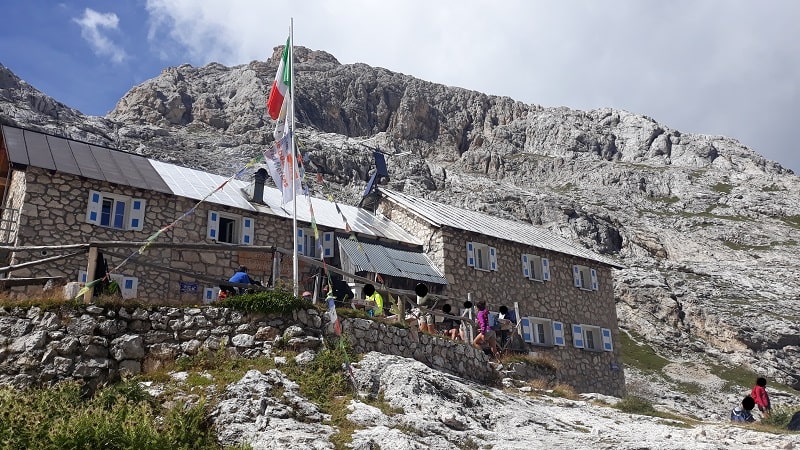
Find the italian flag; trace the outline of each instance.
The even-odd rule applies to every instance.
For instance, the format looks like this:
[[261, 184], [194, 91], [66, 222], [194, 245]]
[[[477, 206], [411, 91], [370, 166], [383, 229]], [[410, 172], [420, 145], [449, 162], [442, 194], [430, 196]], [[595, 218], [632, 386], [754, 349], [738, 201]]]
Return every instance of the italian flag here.
[[279, 117], [283, 102], [291, 83], [291, 70], [289, 58], [289, 54], [290, 38], [287, 38], [286, 44], [283, 50], [282, 57], [277, 70], [275, 79], [269, 94], [267, 102], [267, 107], [270, 117], [274, 120]]

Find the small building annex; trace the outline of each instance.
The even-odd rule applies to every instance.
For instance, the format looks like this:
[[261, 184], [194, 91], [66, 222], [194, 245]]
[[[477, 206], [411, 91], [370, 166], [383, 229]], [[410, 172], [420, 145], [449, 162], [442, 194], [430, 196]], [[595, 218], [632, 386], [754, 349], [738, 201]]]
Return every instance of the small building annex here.
[[556, 360], [559, 375], [582, 392], [597, 392], [620, 396], [624, 393], [624, 375], [620, 358], [619, 333], [613, 290], [613, 269], [623, 267], [610, 259], [569, 243], [538, 227], [459, 208], [379, 187], [377, 193], [376, 212], [403, 227], [424, 243], [424, 250], [447, 279], [446, 293], [451, 298], [466, 298], [468, 293], [473, 302], [484, 300], [492, 312], [502, 305], [511, 306], [518, 301], [522, 327], [522, 335], [529, 351]]

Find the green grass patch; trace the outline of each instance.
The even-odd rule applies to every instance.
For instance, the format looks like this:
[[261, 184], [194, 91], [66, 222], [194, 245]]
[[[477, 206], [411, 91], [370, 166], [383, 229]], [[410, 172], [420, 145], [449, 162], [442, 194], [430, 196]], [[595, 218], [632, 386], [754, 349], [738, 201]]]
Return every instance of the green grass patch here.
[[778, 407], [772, 409], [769, 417], [763, 418], [759, 423], [760, 425], [771, 428], [771, 431], [780, 430], [784, 432], [788, 432], [787, 427], [792, 417], [796, 412], [800, 411], [800, 407]]
[[620, 334], [622, 361], [625, 365], [637, 368], [643, 372], [650, 373], [660, 372], [670, 361], [660, 356], [649, 345], [636, 343], [628, 333], [622, 332]]
[[778, 186], [773, 183], [772, 185], [762, 187], [761, 190], [763, 192], [779, 192], [784, 191], [787, 189]]
[[170, 409], [165, 409], [158, 405], [135, 383], [123, 383], [98, 390], [93, 397], [87, 398], [77, 383], [62, 383], [55, 387], [18, 390], [8, 387], [0, 387], [0, 433], [2, 448], [71, 449], [93, 448], [116, 449], [220, 449], [206, 418], [205, 406], [203, 401], [193, 407], [178, 403]]
[[728, 194], [732, 191], [733, 186], [731, 184], [725, 183], [721, 183], [721, 182], [712, 186], [711, 189], [715, 192], [721, 193]]
[[783, 222], [792, 227], [800, 229], [800, 215], [792, 215], [794, 216], [790, 216], [782, 217], [780, 218]]
[[671, 196], [669, 197], [657, 197], [651, 198], [652, 201], [662, 203], [668, 204], [672, 204], [676, 203], [680, 201], [680, 198], [676, 196]]
[[676, 381], [674, 384], [677, 390], [688, 395], [697, 395], [702, 394], [703, 390], [702, 386], [698, 383], [694, 382], [688, 382]]
[[726, 240], [722, 240], [723, 245], [733, 250], [741, 251], [764, 250], [769, 250], [773, 245], [749, 245], [741, 244], [733, 242]]
[[681, 427], [690, 427], [697, 423], [696, 419], [684, 417], [671, 413], [659, 411], [653, 407], [652, 403], [643, 398], [635, 396], [626, 396], [612, 407], [626, 413], [656, 417], [669, 420], [663, 424]]
[[313, 304], [303, 298], [297, 297], [287, 291], [279, 289], [274, 290], [233, 296], [217, 302], [215, 306], [230, 308], [248, 312], [256, 312], [280, 314], [289, 314], [296, 310], [303, 309], [314, 308]]

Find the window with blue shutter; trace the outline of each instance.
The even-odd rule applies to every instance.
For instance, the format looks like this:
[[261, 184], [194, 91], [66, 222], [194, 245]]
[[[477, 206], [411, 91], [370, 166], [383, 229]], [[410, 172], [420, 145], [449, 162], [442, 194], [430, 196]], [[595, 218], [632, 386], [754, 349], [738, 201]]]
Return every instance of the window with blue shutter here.
[[546, 258], [541, 258], [542, 272], [542, 279], [545, 281], [550, 281], [550, 271], [549, 260]]
[[490, 266], [490, 270], [492, 271], [496, 271], [498, 270], [497, 263], [497, 255], [496, 248], [492, 247], [489, 247]]
[[582, 326], [577, 324], [573, 324], [572, 327], [573, 341], [574, 347], [579, 348], [584, 348], [584, 344]]
[[298, 254], [305, 255], [304, 248], [304, 231], [302, 228], [298, 228], [297, 233], [297, 250]]
[[218, 237], [219, 217], [219, 213], [216, 211], [209, 211], [208, 215], [207, 238], [211, 239], [216, 241]]
[[473, 242], [467, 242], [467, 265], [470, 267], [475, 267], [475, 261], [474, 246]]
[[595, 269], [591, 269], [590, 272], [592, 290], [598, 290], [598, 282], [597, 273]]
[[533, 337], [531, 323], [530, 319], [528, 317], [524, 317], [520, 319], [523, 341], [529, 343], [533, 343]]
[[609, 352], [613, 351], [613, 346], [612, 341], [611, 330], [606, 328], [601, 328], [601, 332], [603, 345], [603, 350]]
[[324, 232], [322, 242], [322, 249], [323, 251], [322, 256], [326, 258], [332, 258], [334, 255], [334, 232]]
[[578, 265], [573, 265], [573, 270], [574, 286], [580, 288], [582, 287], [581, 273], [580, 268]]
[[562, 322], [553, 321], [553, 325], [554, 345], [559, 346], [565, 346], [564, 329]]
[[243, 218], [242, 221], [241, 239], [240, 243], [246, 245], [252, 245], [254, 240], [254, 220], [251, 218]]
[[528, 260], [528, 255], [526, 254], [522, 254], [522, 268], [523, 276], [526, 278], [530, 278], [530, 266]]

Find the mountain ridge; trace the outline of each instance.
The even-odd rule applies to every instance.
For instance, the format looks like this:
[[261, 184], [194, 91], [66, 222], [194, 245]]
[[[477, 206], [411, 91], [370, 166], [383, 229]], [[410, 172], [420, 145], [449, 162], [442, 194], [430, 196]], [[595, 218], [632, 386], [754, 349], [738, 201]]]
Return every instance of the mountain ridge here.
[[[788, 169], [765, 158], [732, 138], [679, 132], [642, 115], [606, 107], [584, 112], [563, 107], [549, 108], [426, 81], [363, 64], [341, 64], [329, 53], [298, 48], [296, 54], [298, 136], [308, 172], [322, 174], [325, 185], [307, 176], [312, 193], [331, 193], [337, 200], [356, 205], [368, 180], [374, 148], [387, 153], [391, 188], [468, 209], [532, 223], [601, 254], [615, 258], [628, 268], [616, 272], [615, 291], [620, 325], [663, 352], [682, 358], [698, 358], [745, 367], [800, 389], [800, 293], [800, 274], [793, 259], [800, 241], [800, 180]], [[228, 176], [232, 166], [243, 165], [271, 143], [273, 123], [265, 114], [265, 103], [281, 47], [267, 60], [229, 67], [214, 63], [201, 67], [186, 65], [166, 68], [160, 75], [132, 88], [105, 117], [86, 116], [40, 93], [0, 65], [0, 112], [6, 121]]]

